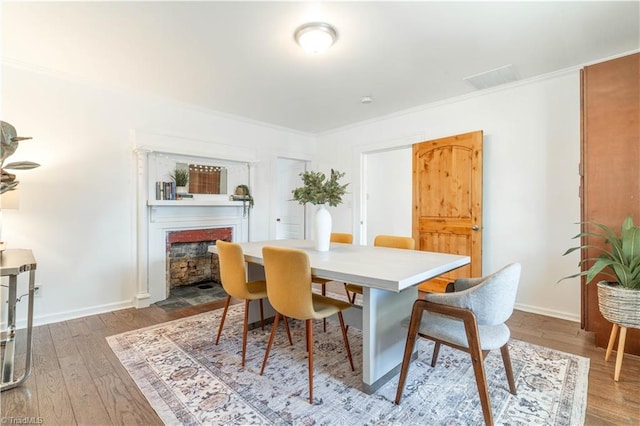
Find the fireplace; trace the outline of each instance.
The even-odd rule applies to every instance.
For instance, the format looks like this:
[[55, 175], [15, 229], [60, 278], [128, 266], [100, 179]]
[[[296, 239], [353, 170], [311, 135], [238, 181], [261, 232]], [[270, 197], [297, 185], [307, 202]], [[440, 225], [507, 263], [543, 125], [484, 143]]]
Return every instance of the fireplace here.
[[[253, 184], [251, 171], [256, 160], [256, 152], [222, 144], [206, 139], [192, 139], [179, 136], [134, 130], [130, 133], [136, 156], [136, 216], [137, 228], [134, 253], [137, 260], [136, 270], [131, 272], [135, 277], [136, 287], [133, 302], [134, 306], [141, 308], [166, 299], [169, 295], [172, 279], [180, 285], [210, 278], [220, 281], [217, 265], [210, 255], [202, 253], [218, 239], [237, 242], [249, 241], [249, 214], [243, 210], [243, 202], [231, 200], [226, 194], [198, 194], [193, 199], [179, 200], [158, 200], [155, 194], [156, 183], [167, 179], [168, 173], [175, 169], [176, 163], [224, 165], [228, 170], [226, 190], [227, 195], [239, 184]], [[201, 230], [205, 235], [192, 237]], [[170, 253], [166, 247], [170, 242], [172, 247]]]
[[167, 258], [166, 262], [167, 268], [167, 284], [168, 290], [177, 287], [208, 282], [220, 283], [219, 263], [216, 255], [208, 252], [208, 247], [214, 244], [218, 240], [233, 241], [233, 227], [219, 227], [217, 228], [180, 230], [167, 232], [166, 250]]

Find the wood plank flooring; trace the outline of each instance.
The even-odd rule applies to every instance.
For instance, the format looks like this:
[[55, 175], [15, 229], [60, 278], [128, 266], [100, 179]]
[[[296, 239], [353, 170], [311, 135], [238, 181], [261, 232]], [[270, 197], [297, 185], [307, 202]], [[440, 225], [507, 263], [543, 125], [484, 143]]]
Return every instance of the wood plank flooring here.
[[[161, 425], [161, 421], [106, 343], [105, 337], [111, 335], [220, 308], [223, 304], [223, 300], [168, 313], [155, 306], [142, 309], [129, 309], [41, 326], [34, 328], [34, 358], [32, 375], [22, 387], [3, 392], [0, 396], [0, 420], [1, 424], [25, 423], [24, 419], [48, 425]], [[604, 363], [604, 349], [593, 347], [593, 337], [580, 329], [578, 323], [517, 311], [508, 322], [514, 338], [591, 358], [586, 425], [640, 425], [640, 357], [625, 355], [620, 382], [613, 382], [614, 359]], [[16, 366], [24, 365], [25, 346], [21, 344], [17, 347]]]

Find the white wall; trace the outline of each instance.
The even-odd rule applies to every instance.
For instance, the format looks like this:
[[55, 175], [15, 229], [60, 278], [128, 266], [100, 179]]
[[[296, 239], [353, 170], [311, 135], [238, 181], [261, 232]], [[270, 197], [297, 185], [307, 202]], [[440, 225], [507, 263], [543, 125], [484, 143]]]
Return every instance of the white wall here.
[[372, 245], [376, 235], [384, 234], [393, 235], [412, 236], [412, 150], [409, 146], [388, 151], [370, 153], [366, 155], [363, 163], [365, 171], [363, 191], [364, 198], [362, 215], [365, 219], [361, 230], [366, 233], [366, 238], [362, 241], [368, 245]]
[[[404, 147], [412, 143], [478, 130], [484, 130], [484, 207], [483, 270], [487, 274], [510, 262], [519, 261], [523, 267], [517, 302], [520, 309], [576, 320], [580, 314], [580, 296], [578, 279], [556, 284], [559, 278], [577, 271], [578, 255], [562, 257], [562, 253], [575, 242], [570, 239], [579, 231], [576, 222], [580, 220], [578, 190], [579, 186], [580, 100], [579, 70], [571, 70], [545, 78], [518, 84], [469, 97], [461, 98], [343, 128], [320, 136], [318, 142], [318, 162], [329, 165], [335, 158], [351, 182], [354, 200], [361, 199], [360, 183], [363, 153], [398, 147]], [[358, 234], [361, 211], [355, 203], [353, 211], [335, 211], [334, 215], [343, 215], [335, 220], [351, 220], [353, 231]], [[411, 163], [405, 159], [385, 167], [389, 170], [411, 168]]]
[[[175, 135], [211, 144], [211, 156], [216, 157], [216, 146], [255, 151], [255, 206], [252, 212], [251, 240], [268, 239], [270, 226], [269, 215], [275, 157], [285, 152], [289, 158], [310, 158], [315, 154], [314, 138], [304, 134], [227, 117], [156, 98], [86, 84], [3, 64], [2, 71], [2, 119], [14, 125], [20, 135], [34, 137], [22, 143], [11, 161], [28, 160], [42, 164], [41, 168], [17, 172], [20, 182], [20, 209], [15, 211], [4, 210], [3, 238], [10, 248], [31, 248], [38, 262], [36, 281], [43, 285], [42, 297], [35, 299], [35, 323], [46, 323], [130, 306], [135, 293], [136, 240], [135, 190], [136, 186], [135, 156], [132, 150], [131, 131]], [[19, 318], [24, 319], [25, 306], [19, 306]], [[24, 276], [20, 281], [21, 290], [25, 290], [26, 281]], [[6, 291], [3, 286], [2, 301], [6, 300]]]

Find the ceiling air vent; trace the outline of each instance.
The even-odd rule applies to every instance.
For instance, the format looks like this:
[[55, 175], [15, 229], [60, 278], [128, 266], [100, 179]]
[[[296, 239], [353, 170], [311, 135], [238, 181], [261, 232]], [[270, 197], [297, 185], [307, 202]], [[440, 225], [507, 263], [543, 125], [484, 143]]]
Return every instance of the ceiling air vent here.
[[463, 79], [472, 85], [477, 89], [480, 90], [515, 81], [519, 79], [512, 65], [511, 64], [488, 71], [463, 78]]

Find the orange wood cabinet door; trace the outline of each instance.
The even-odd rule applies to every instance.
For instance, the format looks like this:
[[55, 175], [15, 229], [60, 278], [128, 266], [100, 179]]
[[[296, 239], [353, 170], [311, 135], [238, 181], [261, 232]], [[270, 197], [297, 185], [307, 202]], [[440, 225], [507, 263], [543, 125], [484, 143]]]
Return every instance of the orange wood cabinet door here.
[[471, 264], [453, 271], [446, 275], [421, 285], [420, 289], [426, 291], [442, 291], [445, 285], [458, 277], [476, 277], [482, 275], [482, 149], [483, 135], [482, 131], [468, 133], [424, 142], [413, 145], [413, 217], [412, 221], [413, 235], [418, 250], [467, 255], [471, 257]]
[[[581, 74], [582, 98], [581, 191], [582, 222], [593, 221], [602, 223], [618, 231], [625, 217], [632, 214], [636, 223], [640, 222], [640, 53], [623, 57], [585, 67]], [[588, 331], [595, 332], [595, 344], [599, 347], [606, 347], [612, 326], [599, 312], [596, 282], [607, 277], [603, 275], [588, 285], [582, 280], [582, 325]], [[626, 341], [625, 352], [640, 355], [640, 330], [630, 328]], [[591, 248], [581, 253], [584, 259], [595, 259], [600, 253], [598, 249]], [[598, 238], [585, 237], [582, 243], [594, 246], [605, 246]], [[589, 261], [585, 267], [589, 267], [593, 261]]]

